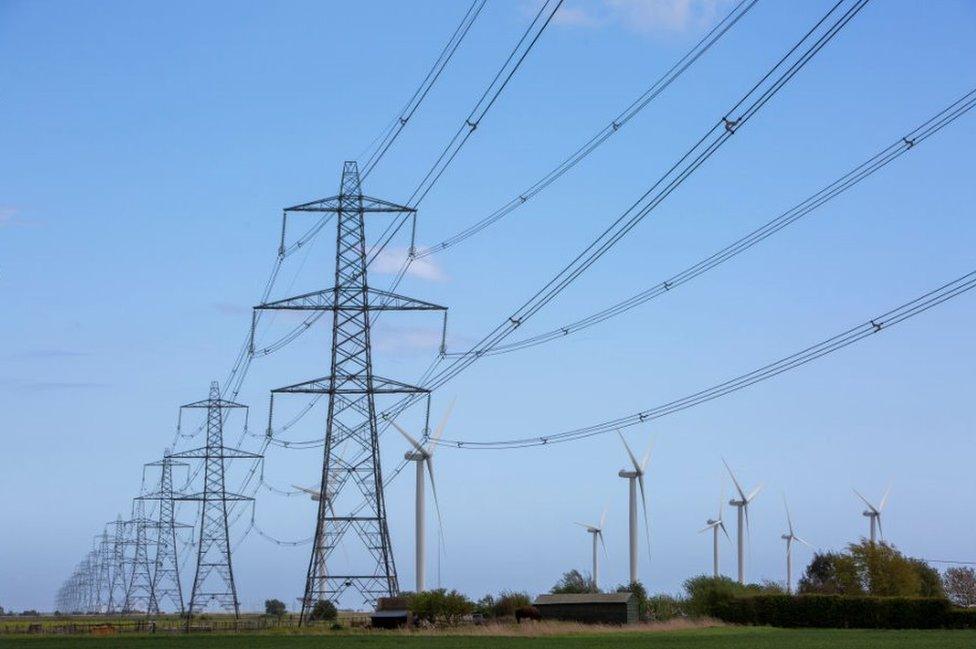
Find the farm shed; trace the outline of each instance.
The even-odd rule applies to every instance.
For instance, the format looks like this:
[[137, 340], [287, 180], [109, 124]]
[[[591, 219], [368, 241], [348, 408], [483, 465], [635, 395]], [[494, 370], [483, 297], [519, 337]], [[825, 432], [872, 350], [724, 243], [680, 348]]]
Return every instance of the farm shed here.
[[538, 596], [533, 604], [539, 611], [543, 619], [567, 620], [588, 623], [621, 624], [632, 624], [637, 622], [639, 617], [637, 598], [630, 591], [621, 593], [563, 594], [550, 594]]

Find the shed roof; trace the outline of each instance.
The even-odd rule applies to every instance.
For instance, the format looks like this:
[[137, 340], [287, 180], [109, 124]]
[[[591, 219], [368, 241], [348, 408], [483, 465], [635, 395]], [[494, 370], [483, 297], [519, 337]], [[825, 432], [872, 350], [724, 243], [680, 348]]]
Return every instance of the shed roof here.
[[595, 604], [618, 603], [628, 603], [635, 595], [630, 592], [621, 592], [619, 593], [597, 593], [575, 594], [549, 594], [539, 595], [533, 603], [537, 605], [556, 604]]
[[401, 618], [409, 616], [409, 611], [405, 609], [400, 610], [390, 610], [374, 611], [369, 615], [373, 618]]

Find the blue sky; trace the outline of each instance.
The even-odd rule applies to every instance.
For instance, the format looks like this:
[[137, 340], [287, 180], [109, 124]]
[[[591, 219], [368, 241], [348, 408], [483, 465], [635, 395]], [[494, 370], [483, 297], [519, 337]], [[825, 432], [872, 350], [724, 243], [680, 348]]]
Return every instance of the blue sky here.
[[[210, 379], [222, 379], [231, 365], [274, 257], [282, 207], [335, 193], [343, 160], [356, 158], [410, 95], [468, 3], [84, 3], [4, 1], [0, 12], [0, 285], [4, 306], [0, 360], [0, 518], [0, 606], [45, 608], [103, 523], [128, 509], [146, 463], [173, 441], [177, 405], [204, 397]], [[565, 341], [482, 361], [435, 395], [435, 414], [458, 396], [448, 437], [487, 439], [548, 433], [627, 414], [687, 394], [791, 353], [973, 269], [972, 166], [976, 124], [969, 115], [845, 195], [747, 254], [663, 298]], [[851, 486], [875, 498], [893, 484], [884, 530], [896, 545], [916, 556], [974, 561], [971, 385], [976, 302], [965, 296], [855, 347], [759, 386], [627, 433], [637, 448], [657, 437], [647, 483], [653, 554], [641, 556], [641, 578], [655, 591], [676, 592], [684, 578], [710, 569], [709, 538], [695, 533], [712, 513], [723, 485], [722, 455], [752, 484], [766, 484], [753, 509], [749, 576], [783, 580], [784, 492], [800, 534], [821, 548], [839, 548], [867, 530]], [[881, 149], [975, 86], [976, 10], [969, 2], [874, 2], [707, 165], [535, 321], [528, 333], [544, 331], [652, 285], [763, 223]], [[479, 339], [651, 185], [829, 6], [763, 1], [685, 76], [583, 164], [515, 215], [433, 260], [400, 291], [449, 306], [453, 346]], [[420, 210], [418, 240], [431, 244], [485, 215], [543, 174], [639, 95], [730, 6], [718, 1], [567, 0], [567, 6]], [[567, 568], [588, 568], [589, 538], [572, 521], [596, 519], [607, 505], [605, 587], [626, 580], [626, 484], [615, 475], [627, 459], [616, 437], [607, 436], [557, 447], [508, 452], [438, 451], [437, 476], [445, 522], [444, 584], [476, 596], [505, 588], [544, 592]], [[531, 17], [533, 3], [490, 2], [435, 90], [364, 189], [374, 196], [403, 201], [468, 111]], [[292, 603], [302, 588], [308, 548], [278, 548], [252, 532], [234, 555], [238, 584], [246, 608], [275, 596]], [[256, 361], [240, 397], [263, 422], [270, 388], [326, 374], [328, 333], [322, 325], [284, 351]], [[378, 324], [378, 373], [411, 381], [436, 352], [436, 320], [404, 315]], [[332, 263], [331, 231], [286, 264], [275, 297], [328, 286]], [[285, 540], [310, 535], [312, 503], [260, 491], [255, 518], [262, 529]], [[412, 584], [412, 480], [400, 478], [386, 492], [401, 584]], [[313, 482], [320, 452], [270, 450], [265, 478], [278, 486]], [[295, 440], [320, 436], [324, 415], [318, 410], [290, 434]], [[384, 466], [393, 466], [405, 449], [400, 439], [383, 437]], [[263, 332], [269, 341], [289, 328], [284, 317]], [[724, 547], [724, 571], [732, 574], [732, 547]]]

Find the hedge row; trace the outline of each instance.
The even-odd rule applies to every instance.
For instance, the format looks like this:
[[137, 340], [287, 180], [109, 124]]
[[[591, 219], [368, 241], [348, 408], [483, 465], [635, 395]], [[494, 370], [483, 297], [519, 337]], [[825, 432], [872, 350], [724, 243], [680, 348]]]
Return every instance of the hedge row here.
[[911, 629], [946, 628], [976, 628], [976, 609], [954, 609], [947, 600], [934, 598], [872, 597], [854, 597], [830, 595], [756, 595], [730, 598], [716, 603], [714, 615], [724, 621], [736, 624], [788, 627]]

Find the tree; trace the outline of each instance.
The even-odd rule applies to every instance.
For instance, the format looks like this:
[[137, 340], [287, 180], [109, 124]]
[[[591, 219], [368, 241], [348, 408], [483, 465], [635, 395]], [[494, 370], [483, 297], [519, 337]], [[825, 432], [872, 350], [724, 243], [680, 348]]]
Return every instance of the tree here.
[[969, 607], [976, 606], [976, 570], [972, 567], [953, 567], [946, 570], [943, 578], [944, 590], [951, 601], [958, 606]]
[[492, 610], [493, 615], [498, 618], [514, 616], [516, 609], [531, 605], [531, 598], [528, 593], [512, 591], [502, 591], [494, 602]]
[[279, 618], [284, 616], [287, 610], [285, 603], [277, 599], [265, 600], [265, 614], [271, 616], [277, 617]]
[[455, 590], [447, 591], [443, 589], [414, 593], [409, 596], [409, 608], [412, 613], [432, 624], [444, 623], [450, 625], [456, 625], [467, 615], [475, 611], [475, 605], [464, 595]]
[[687, 605], [689, 614], [695, 617], [710, 617], [715, 616], [717, 609], [724, 603], [733, 598], [747, 593], [747, 588], [736, 581], [724, 576], [716, 577], [702, 575], [685, 580], [684, 586], [687, 596]]
[[857, 571], [851, 557], [840, 553], [826, 552], [828, 553], [816, 553], [808, 566], [798, 585], [798, 592], [802, 594], [809, 593], [851, 595], [861, 595], [865, 594], [857, 575]]
[[924, 597], [946, 598], [946, 594], [940, 573], [934, 568], [930, 566], [922, 560], [914, 558], [907, 559], [919, 577], [920, 587], [919, 596]]
[[641, 582], [636, 581], [628, 584], [620, 585], [617, 587], [615, 592], [629, 592], [634, 594], [637, 600], [638, 608], [638, 614], [639, 618], [644, 619], [648, 613], [648, 595], [646, 589]]
[[590, 593], [599, 592], [595, 584], [590, 576], [585, 576], [579, 571], [575, 569], [563, 574], [562, 578], [554, 585], [550, 592], [553, 594], [571, 594]]
[[857, 544], [850, 544], [844, 553], [816, 553], [799, 584], [799, 593], [837, 594], [850, 596], [859, 595], [917, 597], [943, 597], [944, 593], [938, 573], [922, 560], [906, 557], [891, 544], [863, 541]]
[[338, 616], [338, 612], [333, 603], [327, 600], [319, 600], [313, 607], [309, 617], [312, 621], [324, 620], [329, 621], [336, 620]]

